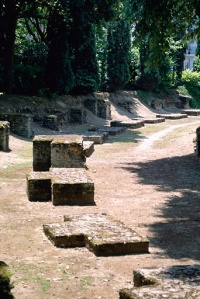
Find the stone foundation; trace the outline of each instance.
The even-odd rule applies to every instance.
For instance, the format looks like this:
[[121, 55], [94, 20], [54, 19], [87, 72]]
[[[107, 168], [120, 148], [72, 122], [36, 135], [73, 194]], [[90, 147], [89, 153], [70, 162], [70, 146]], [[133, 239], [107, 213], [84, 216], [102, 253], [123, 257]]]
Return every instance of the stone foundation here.
[[43, 226], [46, 235], [55, 246], [68, 248], [73, 247], [81, 247], [85, 246], [97, 256], [112, 256], [139, 253], [148, 253], [148, 249], [149, 243], [147, 239], [142, 237], [119, 221], [114, 220], [113, 218], [104, 214], [81, 214], [83, 215], [64, 216], [65, 223], [47, 224]]
[[43, 122], [43, 127], [44, 127], [48, 128], [52, 130], [59, 131], [58, 120], [56, 115], [46, 115], [45, 117], [44, 115]]
[[184, 266], [179, 266], [165, 267], [154, 269], [141, 269], [133, 271], [134, 277], [134, 287], [131, 289], [123, 289], [119, 291], [119, 299], [161, 299], [165, 298], [172, 299], [185, 299], [200, 298], [200, 287], [199, 283], [200, 279], [200, 265]]
[[0, 114], [0, 120], [8, 121], [10, 124], [10, 131], [15, 134], [26, 138], [32, 138], [34, 134], [33, 135], [32, 124], [32, 118], [30, 115], [26, 114], [13, 113], [11, 114]]
[[9, 151], [9, 138], [10, 130], [10, 126], [9, 122], [5, 121], [0, 121], [0, 151], [5, 151], [5, 152]]
[[85, 163], [86, 159], [84, 150], [83, 145], [83, 138], [78, 135], [72, 135], [38, 135], [34, 137], [33, 142], [33, 171], [49, 171], [50, 167], [62, 167], [60, 168], [68, 167], [66, 168], [73, 167], [86, 167]]
[[95, 145], [96, 144], [103, 144], [108, 138], [108, 133], [104, 132], [92, 131], [88, 132], [87, 132], [82, 135], [84, 141], [93, 141]]
[[94, 204], [94, 184], [87, 173], [86, 169], [78, 168], [74, 168], [60, 169], [52, 168], [50, 172], [52, 177], [52, 201], [53, 205], [89, 205]]
[[90, 178], [86, 170], [82, 168], [51, 168], [49, 172], [32, 172], [27, 175], [27, 193], [29, 201], [48, 201], [52, 200], [53, 205], [94, 205], [94, 183]]
[[139, 128], [144, 126], [144, 121], [142, 120], [134, 120], [130, 121], [111, 121], [110, 125], [112, 126], [110, 127], [124, 127], [128, 128], [133, 129]]
[[92, 112], [95, 115], [101, 118], [106, 119], [111, 119], [111, 114], [110, 101], [103, 99], [91, 98], [87, 98], [84, 103], [86, 108]]
[[73, 123], [82, 124], [86, 123], [86, 113], [84, 109], [81, 109], [74, 108], [70, 109], [70, 114], [69, 119], [70, 117], [70, 123]]
[[173, 120], [186, 118], [189, 116], [187, 114], [177, 113], [173, 114], [158, 114], [155, 116], [159, 118], [162, 117], [160, 118], [171, 119]]
[[190, 116], [199, 116], [200, 114], [200, 109], [185, 109], [181, 111], [182, 114], [186, 114]]

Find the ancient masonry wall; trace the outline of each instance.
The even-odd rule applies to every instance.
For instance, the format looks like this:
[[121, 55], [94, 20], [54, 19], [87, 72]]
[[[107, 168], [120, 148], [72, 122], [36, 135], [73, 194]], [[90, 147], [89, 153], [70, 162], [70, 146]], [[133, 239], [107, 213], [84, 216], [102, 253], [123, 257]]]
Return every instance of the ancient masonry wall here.
[[10, 126], [9, 122], [5, 121], [0, 121], [0, 151], [9, 151], [9, 138], [10, 130]]
[[10, 124], [10, 131], [20, 136], [28, 138], [32, 138], [33, 137], [32, 122], [32, 118], [30, 115], [26, 114], [13, 113], [11, 114], [0, 114], [0, 120], [4, 121], [8, 121]]

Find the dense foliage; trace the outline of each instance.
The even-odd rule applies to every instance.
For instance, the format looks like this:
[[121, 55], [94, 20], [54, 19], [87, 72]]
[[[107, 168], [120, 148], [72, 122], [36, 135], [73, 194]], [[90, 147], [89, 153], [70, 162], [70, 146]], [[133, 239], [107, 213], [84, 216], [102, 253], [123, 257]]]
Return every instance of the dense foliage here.
[[[125, 88], [149, 90], [168, 89], [175, 87], [181, 83], [184, 56], [186, 43], [192, 38], [199, 38], [200, 32], [200, 8], [199, 1], [191, 0], [162, 0], [156, 1], [150, 0], [97, 0], [34, 0], [29, 1], [23, 0], [1, 0], [0, 5], [0, 91], [39, 95], [78, 93], [88, 93], [99, 90], [106, 91], [113, 91]], [[194, 65], [194, 70], [199, 72], [199, 59], [197, 55]], [[197, 49], [199, 54], [199, 43]]]

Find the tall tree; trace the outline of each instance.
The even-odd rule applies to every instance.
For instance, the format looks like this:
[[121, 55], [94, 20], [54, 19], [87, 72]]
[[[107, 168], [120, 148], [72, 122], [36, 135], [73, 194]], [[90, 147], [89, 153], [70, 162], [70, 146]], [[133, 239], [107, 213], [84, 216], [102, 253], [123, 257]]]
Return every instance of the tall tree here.
[[108, 80], [109, 90], [113, 91], [118, 90], [123, 88], [129, 80], [130, 76], [130, 72], [129, 68], [130, 62], [130, 27], [126, 20], [119, 20], [113, 24], [111, 23], [108, 27]]

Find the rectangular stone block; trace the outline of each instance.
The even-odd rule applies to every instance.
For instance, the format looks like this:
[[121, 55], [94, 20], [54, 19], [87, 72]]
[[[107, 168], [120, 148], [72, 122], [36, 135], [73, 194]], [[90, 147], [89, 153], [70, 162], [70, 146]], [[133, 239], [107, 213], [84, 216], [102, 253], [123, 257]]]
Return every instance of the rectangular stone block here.
[[82, 137], [83, 137], [83, 141], [93, 141], [95, 145], [96, 144], [103, 144], [108, 138], [108, 133], [104, 132], [99, 132], [95, 131], [91, 132], [92, 131], [84, 133]]
[[65, 135], [61, 136], [57, 135], [53, 140], [51, 144], [51, 167], [54, 168], [78, 168], [85, 167], [86, 158], [84, 154], [83, 145], [83, 139], [81, 136], [77, 135]]
[[10, 126], [9, 122], [5, 121], [0, 121], [0, 151], [9, 151], [9, 138], [10, 130]]
[[38, 135], [34, 137], [33, 142], [33, 170], [36, 171], [49, 171], [49, 170], [51, 166], [51, 142], [53, 141], [54, 137], [51, 135]]
[[84, 154], [86, 157], [90, 157], [94, 151], [94, 142], [92, 141], [83, 141], [83, 146]]
[[82, 168], [52, 168], [50, 171], [52, 179], [52, 201], [54, 205], [94, 205], [94, 183], [90, 178], [86, 170]]
[[50, 201], [51, 199], [51, 180], [50, 173], [48, 172], [31, 172], [31, 173], [27, 175], [27, 193], [29, 201]]

